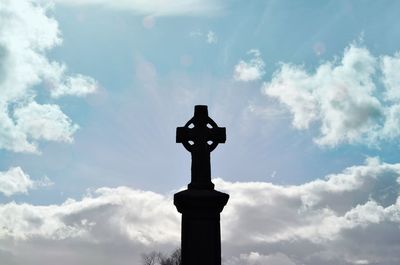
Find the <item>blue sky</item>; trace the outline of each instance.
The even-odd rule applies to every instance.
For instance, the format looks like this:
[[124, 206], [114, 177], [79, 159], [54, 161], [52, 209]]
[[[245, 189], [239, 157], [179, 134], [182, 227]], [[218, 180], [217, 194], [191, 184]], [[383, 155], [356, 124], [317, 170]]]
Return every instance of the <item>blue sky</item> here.
[[[181, 126], [192, 116], [194, 104], [208, 105], [210, 115], [219, 125], [227, 128], [227, 142], [212, 153], [212, 175], [224, 190], [231, 193], [232, 205], [227, 209], [225, 231], [242, 228], [241, 238], [226, 231], [225, 264], [321, 264], [321, 259], [328, 264], [393, 264], [398, 262], [399, 241], [395, 239], [390, 251], [377, 248], [378, 240], [363, 248], [375, 247], [373, 254], [340, 247], [362, 241], [360, 226], [377, 238], [399, 233], [399, 174], [398, 153], [400, 130], [400, 54], [399, 3], [395, 1], [205, 1], [195, 0], [143, 1], [129, 0], [114, 2], [100, 0], [66, 1], [0, 0], [0, 137], [0, 211], [11, 219], [0, 221], [4, 229], [0, 234], [0, 259], [9, 264], [26, 264], [16, 249], [26, 249], [33, 262], [44, 261], [34, 254], [53, 242], [58, 250], [65, 252], [66, 262], [72, 260], [87, 264], [97, 261], [90, 258], [102, 248], [119, 245], [101, 232], [103, 210], [114, 214], [127, 233], [117, 234], [122, 228], [110, 228], [109, 233], [136, 250], [132, 253], [122, 247], [119, 265], [155, 247], [169, 252], [177, 243], [180, 217], [172, 207], [171, 195], [190, 181], [190, 157], [183, 147], [174, 142], [176, 127]], [[121, 201], [130, 202], [140, 213], [150, 201], [163, 201], [161, 214], [131, 216], [125, 208], [113, 207]], [[159, 223], [160, 215], [171, 221], [169, 226], [158, 229], [167, 232], [161, 237], [151, 230]], [[244, 206], [238, 198], [247, 194], [252, 194], [253, 203]], [[71, 251], [80, 246], [87, 251], [87, 256]], [[12, 216], [24, 222], [14, 227]], [[334, 218], [342, 227], [331, 228]], [[299, 252], [294, 251], [300, 245], [309, 247]], [[270, 234], [272, 230], [296, 232]], [[245, 227], [257, 227], [260, 231], [248, 231]], [[32, 219], [39, 220], [40, 225], [32, 225]], [[260, 212], [260, 216], [251, 215], [251, 210]], [[49, 262], [57, 256], [49, 254]], [[45, 226], [58, 227], [47, 231]], [[19, 248], [10, 248], [10, 241]], [[304, 212], [304, 216], [291, 217]]]

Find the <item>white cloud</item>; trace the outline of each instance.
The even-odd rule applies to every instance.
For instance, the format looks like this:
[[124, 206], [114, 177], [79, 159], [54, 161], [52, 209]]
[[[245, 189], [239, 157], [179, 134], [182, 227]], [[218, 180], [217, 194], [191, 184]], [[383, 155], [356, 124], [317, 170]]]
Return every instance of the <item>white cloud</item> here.
[[[63, 72], [49, 73], [52, 74], [45, 77], [47, 83], [50, 88], [51, 96], [55, 98], [60, 98], [58, 97], [69, 95], [74, 96], [78, 96], [82, 97], [95, 92], [97, 89], [97, 83], [93, 78], [79, 74], [72, 76], [66, 76], [64, 72], [65, 70], [65, 64], [62, 68]], [[52, 69], [55, 70], [56, 66]]]
[[77, 125], [72, 124], [71, 120], [62, 112], [58, 105], [40, 104], [32, 102], [28, 105], [14, 110], [14, 115], [16, 123], [16, 127], [18, 130], [31, 138], [36, 140], [41, 139], [59, 141], [71, 142], [73, 133], [78, 129]]
[[[283, 63], [279, 70], [275, 72], [271, 81], [264, 84], [263, 90], [266, 95], [276, 98], [288, 108], [293, 115], [293, 126], [298, 129], [308, 129], [312, 123], [316, 123], [320, 130], [320, 136], [315, 139], [316, 143], [323, 146], [336, 146], [343, 143], [377, 145], [382, 141], [392, 140], [400, 137], [400, 119], [399, 115], [400, 97], [398, 92], [400, 87], [400, 76], [397, 69], [400, 64], [400, 55], [375, 57], [365, 48], [352, 43], [345, 51], [341, 60], [328, 61], [320, 65], [314, 73], [309, 73], [301, 66]], [[384, 83], [383, 92], [379, 89]]]
[[216, 33], [212, 31], [208, 31], [207, 36], [207, 43], [212, 44], [213, 44], [217, 43], [218, 39], [216, 34], [214, 34]]
[[30, 176], [23, 172], [23, 170], [19, 167], [14, 167], [4, 172], [0, 172], [0, 193], [2, 193], [6, 196], [10, 196], [19, 193], [28, 193], [28, 190], [40, 187], [52, 185], [52, 183], [49, 179], [45, 177], [44, 179], [36, 181], [31, 179]]
[[190, 37], [193, 38], [199, 38], [203, 40], [204, 39], [206, 43], [211, 44], [215, 44], [218, 42], [218, 38], [216, 33], [214, 31], [210, 30], [206, 33], [205, 33], [201, 31], [191, 31], [189, 34]]
[[62, 43], [62, 41], [56, 20], [48, 15], [48, 11], [52, 6], [50, 1], [41, 1], [42, 5], [33, 0], [0, 0], [1, 7], [0, 12], [0, 148], [18, 152], [38, 152], [37, 140], [65, 141], [70, 142], [73, 134], [77, 127], [61, 110], [57, 105], [41, 104], [35, 101], [37, 90], [44, 87], [48, 89], [52, 97], [57, 98], [65, 95], [84, 96], [96, 90], [96, 83], [94, 79], [79, 74], [75, 75], [67, 75], [67, 68], [65, 64], [49, 60], [46, 55], [47, 51]]
[[388, 56], [383, 56], [381, 59], [381, 68], [383, 75], [382, 79], [387, 89], [386, 90], [386, 95], [385, 95], [387, 100], [396, 101], [400, 100], [400, 74], [398, 70], [399, 68], [400, 70], [400, 51], [393, 56], [394, 57]]
[[[267, 183], [242, 182], [232, 183], [218, 179], [214, 180], [217, 188], [230, 194], [230, 200], [224, 210], [221, 218], [224, 265], [246, 264], [251, 265], [261, 264], [305, 264], [309, 265], [330, 264], [369, 264], [390, 265], [400, 263], [398, 235], [400, 227], [400, 164], [386, 164], [375, 158], [369, 158], [364, 165], [352, 166], [339, 173], [301, 185], [284, 186]], [[59, 205], [40, 206], [12, 203], [0, 205], [0, 248], [9, 253], [14, 259], [14, 264], [25, 264], [29, 260], [31, 265], [41, 264], [55, 260], [58, 253], [66, 253], [58, 264], [63, 265], [73, 260], [77, 263], [94, 264], [126, 264], [127, 260], [139, 265], [140, 253], [155, 250], [169, 251], [179, 245], [180, 231], [180, 217], [173, 205], [171, 196], [121, 187], [98, 189], [95, 193], [87, 195], [80, 200], [69, 200]], [[46, 252], [46, 257], [35, 255]], [[19, 253], [23, 248], [24, 256]]]
[[129, 10], [140, 14], [158, 16], [185, 15], [183, 16], [196, 15], [213, 15], [219, 13], [224, 7], [222, 1], [200, 0], [154, 0], [150, 1], [144, 0], [121, 0], [117, 1], [97, 0], [54, 0], [57, 2], [62, 4], [75, 6], [88, 5], [94, 5], [121, 10]]
[[255, 49], [250, 50], [246, 53], [253, 57], [247, 62], [243, 60], [238, 61], [240, 62], [235, 66], [233, 76], [236, 81], [253, 81], [261, 79], [262, 77], [265, 73], [264, 68], [265, 68], [265, 64], [261, 57], [259, 50]]

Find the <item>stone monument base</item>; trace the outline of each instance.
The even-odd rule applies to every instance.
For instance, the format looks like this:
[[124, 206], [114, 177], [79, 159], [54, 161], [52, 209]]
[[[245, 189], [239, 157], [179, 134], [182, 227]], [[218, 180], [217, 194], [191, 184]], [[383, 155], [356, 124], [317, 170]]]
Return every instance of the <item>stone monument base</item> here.
[[174, 194], [174, 204], [182, 215], [181, 243], [182, 257], [182, 265], [221, 265], [220, 215], [229, 198], [229, 195], [212, 189], [188, 189]]

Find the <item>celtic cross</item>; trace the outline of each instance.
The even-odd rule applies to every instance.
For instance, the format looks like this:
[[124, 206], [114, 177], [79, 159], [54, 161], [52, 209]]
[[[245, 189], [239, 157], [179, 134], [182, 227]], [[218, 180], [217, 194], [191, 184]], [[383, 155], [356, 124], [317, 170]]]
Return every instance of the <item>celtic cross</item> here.
[[186, 123], [184, 127], [178, 127], [176, 135], [176, 143], [182, 143], [185, 148], [190, 152], [192, 157], [191, 176], [191, 182], [188, 187], [191, 189], [213, 189], [214, 185], [211, 181], [211, 176], [210, 153], [221, 143], [225, 143], [226, 139], [226, 129], [218, 126], [208, 115], [207, 106], [197, 105], [195, 108], [194, 116]]

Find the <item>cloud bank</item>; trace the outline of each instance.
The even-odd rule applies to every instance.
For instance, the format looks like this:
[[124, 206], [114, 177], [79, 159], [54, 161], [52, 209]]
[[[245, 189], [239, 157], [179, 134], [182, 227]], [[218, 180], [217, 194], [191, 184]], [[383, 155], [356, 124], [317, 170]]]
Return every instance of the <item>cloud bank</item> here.
[[365, 144], [371, 146], [377, 146], [382, 142], [396, 140], [400, 135], [400, 76], [398, 72], [400, 65], [400, 53], [391, 56], [387, 55], [378, 57], [373, 56], [368, 49], [352, 43], [345, 51], [342, 58], [322, 63], [312, 74], [305, 70], [304, 66], [282, 63], [280, 68], [274, 73], [271, 81], [264, 84], [263, 91], [266, 95], [276, 98], [293, 114], [293, 126], [298, 129], [307, 129], [314, 123], [319, 129], [320, 135], [314, 140], [318, 145], [332, 147], [345, 143], [356, 144]]
[[38, 142], [42, 140], [68, 142], [73, 141], [73, 134], [79, 128], [62, 111], [57, 104], [41, 104], [36, 99], [38, 89], [46, 89], [50, 97], [56, 99], [62, 96], [84, 96], [95, 91], [97, 84], [93, 78], [79, 74], [69, 75], [65, 64], [51, 60], [46, 56], [48, 51], [62, 43], [57, 21], [48, 14], [52, 6], [49, 1], [42, 1], [41, 5], [32, 0], [0, 0], [0, 131], [0, 148], [16, 152], [38, 153]]
[[[369, 264], [390, 265], [400, 263], [400, 243], [399, 239], [400, 219], [400, 164], [389, 164], [381, 162], [378, 158], [369, 158], [364, 165], [352, 166], [338, 173], [297, 186], [285, 186], [261, 182], [232, 183], [219, 179], [214, 180], [218, 189], [228, 192], [231, 198], [222, 215], [223, 264], [231, 265], [246, 264], [250, 265], [261, 264], [305, 264], [309, 265], [332, 264]], [[68, 200], [60, 205], [39, 206], [27, 204], [8, 203], [0, 205], [0, 260], [8, 259], [15, 264], [41, 264], [58, 260], [59, 265], [68, 264], [73, 261], [77, 264], [127, 264], [140, 264], [140, 253], [156, 250], [169, 251], [179, 245], [180, 229], [180, 217], [172, 203], [172, 196], [137, 190], [125, 187], [113, 188], [102, 188], [86, 195], [80, 200]]]

